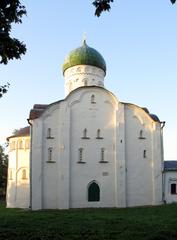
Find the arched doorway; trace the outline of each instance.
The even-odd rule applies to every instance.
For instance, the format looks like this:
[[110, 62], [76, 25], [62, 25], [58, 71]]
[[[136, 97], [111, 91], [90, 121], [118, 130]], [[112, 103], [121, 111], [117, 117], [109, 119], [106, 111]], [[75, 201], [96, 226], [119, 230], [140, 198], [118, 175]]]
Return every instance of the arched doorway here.
[[98, 184], [94, 181], [90, 183], [89, 182], [88, 189], [88, 200], [89, 202], [93, 202], [100, 201], [100, 189]]

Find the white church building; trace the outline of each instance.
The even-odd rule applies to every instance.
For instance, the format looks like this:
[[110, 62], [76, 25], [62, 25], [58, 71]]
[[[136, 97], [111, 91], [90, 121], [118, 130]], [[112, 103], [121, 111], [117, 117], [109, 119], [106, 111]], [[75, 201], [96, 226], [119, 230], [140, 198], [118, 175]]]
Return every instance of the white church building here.
[[156, 115], [152, 114], [146, 109], [134, 104], [121, 102], [115, 95], [104, 87], [104, 80], [106, 73], [106, 64], [100, 53], [87, 45], [85, 40], [81, 47], [77, 48], [69, 53], [63, 64], [63, 72], [65, 83], [65, 99], [47, 105], [35, 104], [29, 115], [29, 127], [22, 129], [14, 135], [9, 137], [9, 161], [7, 195], [7, 207], [16, 207], [38, 209], [58, 209], [104, 207], [124, 207], [162, 204], [165, 198], [163, 183], [163, 124]]

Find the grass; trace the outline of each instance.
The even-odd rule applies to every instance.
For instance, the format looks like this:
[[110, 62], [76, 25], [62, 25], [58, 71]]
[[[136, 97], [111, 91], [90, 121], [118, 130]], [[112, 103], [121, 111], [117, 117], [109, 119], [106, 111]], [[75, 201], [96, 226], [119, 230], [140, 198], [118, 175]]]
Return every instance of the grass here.
[[35, 211], [16, 209], [6, 209], [5, 205], [2, 201], [0, 204], [0, 240], [23, 239], [45, 240], [49, 239], [56, 240], [54, 239], [64, 240], [62, 239], [71, 240], [106, 240], [110, 239], [127, 240], [137, 240], [141, 239], [146, 240], [177, 240], [177, 205], [173, 204], [164, 206], [131, 208], [123, 209], [83, 209], [61, 210]]

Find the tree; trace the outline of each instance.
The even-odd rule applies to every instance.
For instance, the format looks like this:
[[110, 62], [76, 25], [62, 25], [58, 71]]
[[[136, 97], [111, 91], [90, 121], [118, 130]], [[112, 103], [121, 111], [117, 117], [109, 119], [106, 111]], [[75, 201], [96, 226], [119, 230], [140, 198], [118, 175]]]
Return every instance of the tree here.
[[13, 22], [14, 23], [22, 23], [22, 18], [25, 13], [26, 16], [26, 11], [25, 7], [21, 4], [19, 0], [1, 0], [0, 3], [0, 54], [1, 60], [0, 58], [0, 63], [7, 64], [9, 60], [14, 58], [18, 59], [21, 58], [21, 54], [25, 54], [26, 50], [26, 45], [22, 42], [21, 42], [17, 39], [10, 36], [11, 31]]
[[7, 94], [8, 89], [10, 85], [8, 82], [6, 85], [0, 86], [0, 99], [6, 92]]
[[[110, 3], [111, 3], [115, 0], [94, 0], [92, 3], [95, 7], [96, 8], [95, 13], [96, 16], [99, 17], [103, 11], [109, 11], [111, 8]], [[170, 0], [173, 5], [176, 1], [177, 0]]]
[[0, 144], [0, 198], [4, 197], [2, 198], [4, 198], [6, 193], [7, 179], [7, 172], [8, 160], [8, 156], [4, 153], [4, 149]]
[[[12, 27], [12, 24], [17, 23], [22, 23], [22, 19], [23, 15], [26, 15], [26, 11], [25, 7], [21, 4], [19, 0], [0, 0], [0, 64], [7, 64], [9, 60], [13, 59], [17, 59], [21, 58], [21, 55], [26, 53], [26, 46], [22, 41], [21, 43], [18, 39], [14, 38], [10, 35]], [[0, 97], [2, 97], [8, 90], [10, 84], [8, 82], [6, 85], [0, 86]]]

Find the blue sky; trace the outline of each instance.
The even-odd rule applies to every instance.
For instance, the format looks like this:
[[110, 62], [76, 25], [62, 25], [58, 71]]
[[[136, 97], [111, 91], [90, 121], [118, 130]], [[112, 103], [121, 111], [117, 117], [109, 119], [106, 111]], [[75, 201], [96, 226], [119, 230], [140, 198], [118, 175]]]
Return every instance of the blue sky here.
[[8, 81], [11, 85], [9, 91], [0, 101], [1, 116], [0, 121], [0, 143], [4, 143], [7, 136], [11, 135], [12, 131], [28, 125], [27, 120], [30, 110], [35, 103], [43, 103], [48, 104], [63, 98], [64, 96], [64, 81], [62, 73], [62, 66], [64, 58], [69, 51], [81, 45], [83, 33], [86, 33], [88, 45], [98, 50], [103, 56], [107, 64], [107, 73], [104, 86], [114, 93], [120, 101], [133, 103], [143, 107], [147, 107], [151, 113], [157, 114], [162, 121], [166, 121], [166, 125], [164, 129], [164, 147], [165, 159], [177, 159], [177, 44], [177, 5], [171, 5], [170, 0], [145, 1], [131, 0], [115, 0], [109, 13], [103, 13], [100, 18], [94, 17], [94, 8], [89, 0], [61, 1], [56, 0], [50, 1], [30, 1], [23, 1], [27, 10], [27, 17], [23, 17], [23, 24], [13, 26], [13, 36], [25, 42], [28, 50], [26, 55], [20, 60], [11, 61], [7, 66], [0, 65], [0, 84], [2, 85]]

